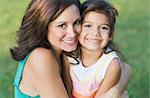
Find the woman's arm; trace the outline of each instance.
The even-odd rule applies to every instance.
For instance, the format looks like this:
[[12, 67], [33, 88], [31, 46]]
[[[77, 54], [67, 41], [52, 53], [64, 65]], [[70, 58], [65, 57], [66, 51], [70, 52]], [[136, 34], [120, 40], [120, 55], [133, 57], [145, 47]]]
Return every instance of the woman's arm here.
[[117, 85], [116, 84], [116, 89], [118, 89], [118, 90], [121, 94], [122, 96], [122, 94], [126, 88], [129, 80], [131, 76], [132, 71], [130, 66], [128, 64], [124, 63], [122, 63], [121, 68], [121, 77]]
[[37, 90], [41, 98], [59, 98], [61, 95], [61, 98], [69, 98], [63, 83], [60, 74], [59, 67], [58, 63], [55, 58], [53, 54], [50, 50], [42, 48], [37, 48], [39, 49], [35, 49], [31, 54], [29, 58], [29, 64], [31, 71], [32, 83], [33, 81], [34, 86]]
[[132, 69], [131, 68], [128, 64], [124, 63], [122, 63], [121, 66], [121, 77], [118, 83], [116, 83], [118, 84], [114, 86], [108, 91], [101, 96], [101, 98], [123, 98], [121, 97], [124, 93], [126, 96], [127, 92], [123, 91], [125, 90], [127, 85], [132, 73]]
[[119, 79], [120, 79], [121, 69], [120, 63], [118, 59], [116, 58], [114, 59], [113, 59], [109, 65], [108, 70], [107, 68], [106, 74], [104, 78], [104, 79], [100, 85], [98, 92], [96, 94], [95, 98], [102, 98], [100, 96], [107, 92], [108, 90], [118, 83]]

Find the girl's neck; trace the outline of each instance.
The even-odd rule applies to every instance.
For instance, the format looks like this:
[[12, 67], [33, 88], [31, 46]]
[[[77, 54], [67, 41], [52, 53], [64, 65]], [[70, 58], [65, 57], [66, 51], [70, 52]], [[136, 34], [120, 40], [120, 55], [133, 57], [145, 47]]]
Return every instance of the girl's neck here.
[[104, 49], [98, 50], [100, 51], [95, 51], [89, 50], [83, 47], [81, 47], [81, 58], [83, 65], [83, 66], [87, 67], [91, 66], [97, 62], [102, 55], [104, 51]]

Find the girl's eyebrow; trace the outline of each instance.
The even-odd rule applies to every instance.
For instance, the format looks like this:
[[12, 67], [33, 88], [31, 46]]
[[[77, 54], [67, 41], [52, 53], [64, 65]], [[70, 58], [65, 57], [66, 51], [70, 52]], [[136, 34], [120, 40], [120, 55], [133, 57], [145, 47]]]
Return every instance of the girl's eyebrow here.
[[[91, 23], [93, 22], [88, 21], [83, 21], [82, 24], [87, 23], [93, 24]], [[111, 26], [109, 24], [105, 23], [106, 24], [102, 24], [100, 25], [104, 25]]]
[[111, 26], [108, 24], [103, 24], [101, 25], [105, 25], [109, 27]]
[[105, 23], [106, 24], [102, 24], [100, 25], [105, 25], [109, 26], [109, 24]]
[[93, 23], [89, 21], [88, 21], [84, 21], [81, 23]]

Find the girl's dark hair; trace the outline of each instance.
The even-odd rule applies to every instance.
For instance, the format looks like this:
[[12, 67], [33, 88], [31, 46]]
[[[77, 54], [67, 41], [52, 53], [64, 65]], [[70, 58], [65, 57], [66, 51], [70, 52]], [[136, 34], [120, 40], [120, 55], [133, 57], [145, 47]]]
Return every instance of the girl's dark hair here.
[[[26, 56], [28, 54], [33, 50], [38, 47], [43, 47], [48, 49], [52, 48], [47, 38], [48, 32], [48, 24], [52, 21], [56, 19], [63, 11], [65, 9], [71, 5], [73, 4], [80, 8], [80, 4], [81, 5], [79, 0], [31, 0], [31, 1], [27, 8], [23, 17], [22, 22], [19, 29], [17, 33], [17, 40], [18, 46], [15, 47], [11, 49], [10, 50], [12, 58], [18, 61], [23, 60]], [[69, 95], [70, 97], [71, 95], [71, 90], [72, 86], [71, 85], [71, 81], [69, 76], [69, 72], [68, 67], [66, 70], [66, 66], [61, 66], [60, 69], [62, 73], [60, 73], [62, 77], [62, 79]]]
[[88, 12], [93, 11], [97, 12], [98, 13], [102, 13], [106, 15], [109, 21], [110, 29], [111, 27], [111, 32], [115, 31], [114, 30], [114, 28], [116, 21], [116, 16], [118, 16], [118, 11], [110, 4], [104, 0], [89, 0], [85, 2], [84, 2], [81, 7], [82, 18], [83, 20], [85, 16]]
[[[118, 11], [110, 4], [105, 0], [88, 0], [84, 2], [81, 6], [81, 11], [82, 21], [83, 21], [86, 14], [91, 11], [94, 11], [98, 13], [102, 13], [107, 16], [108, 20], [109, 20], [110, 32], [110, 37], [111, 37], [113, 38], [115, 26], [116, 20], [116, 16], [118, 16]], [[108, 47], [111, 48], [112, 51], [116, 51], [122, 60], [126, 60], [125, 59], [120, 51], [118, 47], [113, 41], [114, 40], [110, 41], [106, 47], [105, 46], [106, 50]], [[109, 52], [104, 52], [107, 53]]]
[[12, 57], [13, 58], [18, 61], [19, 61], [25, 58], [27, 54], [28, 54], [34, 49], [38, 47], [50, 48], [50, 44], [48, 41], [47, 36], [48, 30], [48, 26], [49, 22], [53, 21], [54, 20], [62, 13], [64, 9], [73, 4], [74, 4], [79, 8], [80, 8], [80, 4], [79, 0], [31, 0], [31, 1], [26, 10], [24, 17], [23, 17], [21, 25], [17, 33], [17, 40], [18, 46], [15, 47], [11, 49], [10, 50]]

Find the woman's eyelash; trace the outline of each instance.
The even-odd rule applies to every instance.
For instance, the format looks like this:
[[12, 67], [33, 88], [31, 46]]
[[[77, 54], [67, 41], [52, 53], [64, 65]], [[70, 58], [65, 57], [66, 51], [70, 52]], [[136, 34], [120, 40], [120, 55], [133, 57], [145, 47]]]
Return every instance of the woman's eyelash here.
[[67, 26], [65, 24], [61, 24], [56, 27], [58, 27], [63, 28]]
[[74, 25], [75, 24], [80, 24], [81, 22], [82, 21], [79, 20], [75, 21]]

